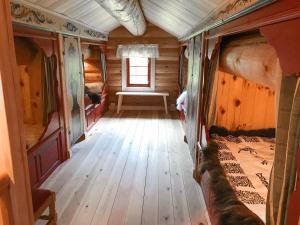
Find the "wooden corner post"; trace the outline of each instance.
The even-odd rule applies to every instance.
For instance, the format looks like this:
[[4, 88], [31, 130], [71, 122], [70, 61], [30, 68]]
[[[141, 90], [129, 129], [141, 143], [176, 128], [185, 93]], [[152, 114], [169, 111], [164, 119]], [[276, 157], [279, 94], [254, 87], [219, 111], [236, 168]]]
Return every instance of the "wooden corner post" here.
[[3, 218], [2, 212], [7, 208], [11, 208], [12, 221], [10, 221], [8, 225], [33, 225], [33, 213], [29, 177], [27, 157], [23, 142], [22, 132], [22, 125], [23, 115], [21, 107], [21, 99], [18, 75], [17, 76], [16, 60], [14, 47], [12, 25], [9, 0], [2, 0], [0, 3], [0, 47], [1, 51], [0, 60], [0, 128], [1, 132], [0, 139], [0, 172], [8, 175], [9, 182], [8, 187], [9, 198], [11, 202], [11, 207], [6, 204], [1, 204], [2, 209], [0, 209], [0, 225]]

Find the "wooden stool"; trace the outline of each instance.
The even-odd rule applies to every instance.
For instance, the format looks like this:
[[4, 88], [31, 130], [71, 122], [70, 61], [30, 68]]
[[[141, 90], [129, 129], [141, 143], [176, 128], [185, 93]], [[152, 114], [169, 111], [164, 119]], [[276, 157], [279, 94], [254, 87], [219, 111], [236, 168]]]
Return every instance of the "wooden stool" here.
[[[34, 213], [34, 217], [35, 221], [39, 219], [46, 220], [48, 221], [46, 225], [57, 225], [57, 216], [55, 208], [55, 193], [49, 190], [41, 189], [33, 189], [32, 192], [32, 196]], [[42, 215], [47, 208], [49, 208], [49, 215]]]

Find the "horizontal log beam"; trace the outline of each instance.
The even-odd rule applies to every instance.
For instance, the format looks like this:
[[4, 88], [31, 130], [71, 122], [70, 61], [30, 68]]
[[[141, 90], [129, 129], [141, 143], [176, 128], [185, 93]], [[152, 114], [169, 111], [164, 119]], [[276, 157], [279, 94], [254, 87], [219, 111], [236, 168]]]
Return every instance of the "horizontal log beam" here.
[[120, 24], [121, 24], [132, 34], [136, 36], [140, 36], [144, 34], [146, 30], [146, 24], [144, 16], [141, 8], [138, 1], [136, 0], [96, 0], [108, 13], [118, 20]]

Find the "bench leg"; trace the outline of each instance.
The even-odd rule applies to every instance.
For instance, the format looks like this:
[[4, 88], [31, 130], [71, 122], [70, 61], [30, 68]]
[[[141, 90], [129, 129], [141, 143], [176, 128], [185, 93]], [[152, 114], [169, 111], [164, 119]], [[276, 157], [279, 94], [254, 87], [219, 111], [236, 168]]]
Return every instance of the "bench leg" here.
[[164, 104], [165, 109], [165, 113], [168, 114], [168, 109], [166, 96], [163, 96]]
[[53, 195], [52, 198], [52, 200], [49, 206], [49, 217], [50, 219], [48, 223], [46, 224], [49, 225], [57, 225], [57, 215], [55, 207], [55, 195]]
[[122, 102], [123, 98], [123, 95], [119, 95], [118, 100], [118, 101], [117, 111], [118, 115], [121, 109]]

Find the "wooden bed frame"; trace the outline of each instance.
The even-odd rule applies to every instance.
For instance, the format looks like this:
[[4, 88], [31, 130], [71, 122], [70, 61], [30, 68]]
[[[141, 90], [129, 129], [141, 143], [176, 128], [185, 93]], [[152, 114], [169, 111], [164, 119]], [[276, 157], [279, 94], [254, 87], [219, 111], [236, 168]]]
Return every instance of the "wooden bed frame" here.
[[[84, 78], [85, 84], [89, 83], [93, 83], [104, 82], [103, 83], [102, 91], [99, 95], [101, 102], [98, 104], [93, 104], [90, 98], [85, 94], [84, 98], [85, 120], [85, 125], [86, 131], [89, 131], [104, 114], [108, 110], [109, 100], [109, 93], [108, 95], [109, 90], [108, 85], [106, 81], [103, 82], [103, 78], [103, 73], [102, 69], [99, 64], [100, 55], [99, 55], [98, 55], [99, 59], [94, 57], [91, 58], [90, 56], [86, 57], [83, 53], [83, 58]], [[94, 47], [92, 51], [96, 50], [98, 54], [101, 52], [103, 52], [105, 55], [107, 50], [106, 47], [106, 43], [100, 43], [85, 39], [81, 39], [81, 46], [85, 45], [89, 48], [90, 46]], [[85, 66], [85, 62], [88, 62], [89, 66]]]
[[[300, 47], [299, 43], [300, 37], [300, 1], [283, 0], [279, 0], [271, 4], [258, 10], [248, 14], [238, 19], [208, 31], [204, 36], [203, 44], [205, 48], [205, 54], [202, 61], [203, 69], [200, 73], [202, 79], [208, 68], [209, 55], [216, 47], [218, 38], [225, 36], [242, 33], [255, 30], [259, 30], [261, 33], [276, 50], [283, 70], [285, 75], [300, 73], [300, 65], [297, 61], [300, 57]], [[204, 109], [203, 100], [203, 93], [199, 99], [200, 110], [198, 112], [198, 144], [195, 149], [196, 155], [194, 177], [202, 188], [211, 223], [213, 225], [219, 224], [219, 217], [216, 213], [213, 205], [214, 197], [209, 187], [210, 175], [207, 171], [201, 176], [199, 173], [199, 169], [201, 162], [201, 151], [203, 144], [209, 140], [208, 136], [206, 122], [203, 116]], [[299, 218], [299, 214], [295, 213], [289, 213], [288, 220], [293, 222], [288, 225], [297, 225]], [[295, 204], [295, 207], [299, 207], [293, 200], [290, 204], [290, 210]], [[295, 191], [294, 196], [299, 196], [300, 190], [299, 188]], [[205, 137], [208, 139], [203, 141], [201, 137]]]
[[85, 103], [85, 110], [86, 124], [86, 128], [88, 132], [95, 124], [104, 114], [108, 109], [108, 87], [106, 83], [105, 83], [103, 87], [103, 90], [100, 96], [101, 98], [101, 103], [99, 104], [86, 104], [86, 100]]
[[[201, 176], [199, 176], [199, 173], [197, 178], [198, 182], [201, 186], [205, 201], [209, 216], [210, 217], [211, 225], [217, 225], [219, 224], [219, 220], [218, 215], [215, 211], [214, 204], [214, 195], [211, 191], [209, 187], [210, 182], [211, 178], [209, 172], [207, 171]], [[299, 200], [300, 196], [300, 178], [298, 175], [297, 182], [297, 188], [292, 195], [289, 204], [288, 209], [288, 225], [299, 225], [300, 219], [299, 210], [300, 212], [300, 204]], [[297, 157], [297, 169], [299, 175], [300, 173], [300, 148], [299, 146]]]
[[60, 60], [58, 52], [58, 38], [56, 34], [20, 27], [14, 27], [14, 36], [28, 38], [42, 49], [47, 56], [54, 54], [57, 58], [56, 72], [57, 80], [57, 89], [58, 111], [53, 113], [50, 117], [48, 124], [45, 129], [37, 144], [27, 151], [28, 158], [28, 162], [31, 186], [35, 188], [39, 187], [43, 181], [47, 179], [54, 170], [59, 165], [68, 158], [68, 153], [66, 143], [66, 139], [64, 113], [63, 105], [61, 73], [59, 64]]

